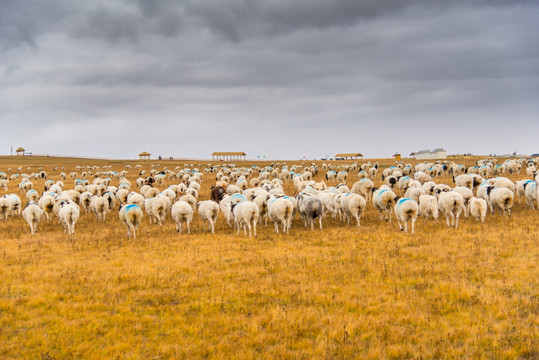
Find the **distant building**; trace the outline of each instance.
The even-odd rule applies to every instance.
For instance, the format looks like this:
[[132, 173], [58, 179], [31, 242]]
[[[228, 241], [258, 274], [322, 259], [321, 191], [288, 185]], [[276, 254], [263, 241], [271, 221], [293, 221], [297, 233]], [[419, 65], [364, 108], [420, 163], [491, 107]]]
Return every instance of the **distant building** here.
[[21, 147], [19, 147], [16, 151], [16, 155], [19, 156], [24, 156], [25, 154], [25, 149]]
[[438, 148], [431, 151], [427, 150], [422, 150], [411, 154], [412, 157], [413, 155], [416, 159], [420, 160], [441, 159], [446, 159], [447, 157], [446, 150], [442, 148]]

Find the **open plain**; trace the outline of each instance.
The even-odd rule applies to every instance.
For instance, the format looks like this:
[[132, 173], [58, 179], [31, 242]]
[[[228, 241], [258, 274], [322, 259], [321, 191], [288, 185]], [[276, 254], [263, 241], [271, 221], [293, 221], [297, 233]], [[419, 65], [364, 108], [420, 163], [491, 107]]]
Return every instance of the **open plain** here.
[[[438, 220], [418, 218], [414, 234], [401, 232], [394, 217], [391, 223], [382, 221], [369, 200], [359, 228], [328, 216], [323, 221], [323, 228], [306, 229], [297, 213], [289, 235], [275, 234], [272, 222], [258, 226], [256, 238], [236, 234], [219, 213], [215, 234], [203, 232], [202, 223], [196, 211], [190, 234], [177, 232], [169, 213], [163, 226], [150, 224], [146, 213], [135, 239], [129, 238], [118, 216], [118, 204], [102, 222], [83, 210], [72, 236], [65, 234], [57, 219], [40, 222], [35, 236], [20, 215], [0, 222], [0, 358], [58, 359], [73, 358], [155, 359], [182, 358], [369, 358], [414, 359], [451, 358], [458, 359], [539, 358], [539, 213], [516, 199], [511, 217], [488, 213], [485, 223], [461, 216], [458, 230], [447, 226], [442, 214]], [[156, 161], [116, 161], [3, 156], [0, 160], [0, 171], [31, 174], [41, 166], [53, 181], [60, 181], [60, 172], [75, 172], [75, 166], [110, 166], [118, 172], [131, 165], [126, 176], [136, 192], [137, 164], [149, 173], [151, 165], [161, 164], [157, 170], [183, 168], [192, 162]], [[216, 174], [206, 172], [198, 200], [208, 200]], [[0, 190], [0, 194], [17, 193], [26, 204], [26, 197], [18, 189], [19, 180], [10, 180], [8, 191]], [[374, 182], [380, 186], [382, 168], [395, 164], [393, 160], [377, 160], [381, 168]], [[529, 178], [523, 169], [520, 174], [504, 175], [514, 181]], [[455, 186], [447, 173], [434, 181]], [[454, 159], [457, 164], [474, 165], [478, 159]], [[41, 195], [45, 180], [30, 180]], [[296, 191], [291, 181], [283, 183], [288, 196]], [[349, 173], [348, 187], [358, 180], [356, 171]], [[321, 161], [317, 161], [320, 171], [315, 180], [325, 179]], [[280, 161], [280, 165], [302, 165], [302, 161]], [[67, 189], [74, 189], [74, 179], [63, 180]], [[161, 191], [179, 180], [167, 180]], [[202, 172], [208, 163], [194, 163]], [[254, 165], [237, 161], [237, 167]], [[112, 185], [118, 186], [118, 179], [112, 179]], [[337, 165], [351, 162], [332, 161]], [[259, 168], [270, 164], [259, 162]]]

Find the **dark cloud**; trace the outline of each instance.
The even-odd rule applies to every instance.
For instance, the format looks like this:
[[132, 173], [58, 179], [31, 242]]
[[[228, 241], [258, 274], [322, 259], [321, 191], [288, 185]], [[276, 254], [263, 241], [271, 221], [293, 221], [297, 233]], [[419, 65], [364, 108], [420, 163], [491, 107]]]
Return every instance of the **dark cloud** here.
[[[387, 156], [396, 151], [405, 152], [443, 146], [451, 152], [513, 152], [516, 144], [521, 152], [536, 152], [536, 141], [528, 134], [539, 131], [536, 115], [539, 109], [535, 96], [539, 88], [539, 39], [536, 35], [539, 4], [533, 1], [359, 1], [345, 0], [277, 1], [223, 0], [195, 1], [114, 1], [78, 2], [54, 0], [24, 1], [5, 0], [0, 7], [0, 122], [9, 124], [0, 136], [1, 144], [15, 142], [38, 152], [131, 156], [145, 148], [152, 153], [205, 156], [215, 150], [232, 148], [273, 157], [319, 156], [344, 151], [361, 151], [370, 156]], [[509, 124], [525, 130], [509, 138], [505, 129]], [[22, 128], [36, 127], [35, 135], [26, 135]]]

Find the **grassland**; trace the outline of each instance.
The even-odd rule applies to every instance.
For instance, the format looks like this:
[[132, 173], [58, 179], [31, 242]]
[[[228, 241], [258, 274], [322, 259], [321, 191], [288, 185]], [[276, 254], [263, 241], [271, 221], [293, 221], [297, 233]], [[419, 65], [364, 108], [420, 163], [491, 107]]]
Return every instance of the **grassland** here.
[[[462, 218], [458, 230], [445, 227], [445, 220], [418, 220], [415, 235], [401, 233], [396, 223], [381, 223], [371, 204], [367, 209], [360, 229], [330, 219], [324, 222], [324, 230], [307, 231], [296, 218], [290, 236], [276, 235], [271, 225], [258, 227], [259, 236], [251, 239], [233, 235], [220, 216], [215, 235], [202, 232], [202, 222], [196, 218], [191, 235], [177, 233], [169, 216], [165, 226], [149, 225], [146, 217], [136, 239], [127, 239], [125, 227], [119, 222], [116, 211], [109, 213], [104, 225], [86, 213], [77, 224], [75, 236], [67, 237], [56, 222], [39, 224], [39, 233], [31, 237], [27, 224], [19, 217], [0, 224], [0, 359], [118, 358], [123, 359], [214, 358], [325, 358], [458, 359], [539, 358], [539, 294], [538, 287], [539, 213], [517, 203], [512, 217], [488, 216], [484, 224]], [[132, 162], [37, 158], [0, 158], [0, 170], [18, 166], [44, 167], [55, 181], [60, 178], [52, 166], [65, 166], [67, 171], [73, 171], [75, 165], [112, 165], [117, 170]], [[212, 178], [207, 175], [200, 198], [207, 199]], [[171, 168], [184, 163], [161, 161], [161, 166]], [[131, 170], [128, 177], [133, 183], [139, 172]], [[17, 192], [17, 182], [11, 181], [9, 192]], [[42, 181], [34, 181], [35, 189], [42, 190]], [[453, 184], [446, 176], [438, 181]]]

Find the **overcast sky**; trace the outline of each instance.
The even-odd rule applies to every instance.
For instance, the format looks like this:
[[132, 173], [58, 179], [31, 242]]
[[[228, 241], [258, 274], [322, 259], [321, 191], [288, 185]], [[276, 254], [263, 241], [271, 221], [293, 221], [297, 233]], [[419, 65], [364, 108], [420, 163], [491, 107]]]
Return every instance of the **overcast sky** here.
[[131, 159], [144, 149], [156, 156], [207, 157], [214, 151], [245, 151], [250, 159], [259, 156], [276, 159], [316, 158], [341, 152], [361, 152], [368, 157], [389, 157], [397, 151], [407, 154], [413, 151], [443, 147], [452, 153], [539, 153], [539, 1], [404, 0], [186, 0], [182, 1], [122, 0], [81, 1], [63, 0], [0, 0], [0, 154], [9, 154], [10, 146], [22, 146], [34, 153], [89, 155]]

